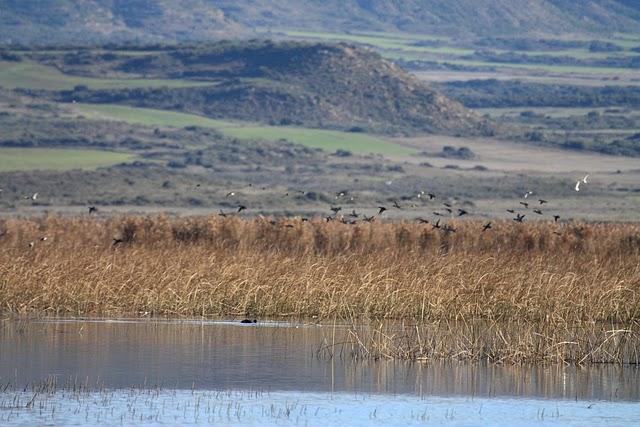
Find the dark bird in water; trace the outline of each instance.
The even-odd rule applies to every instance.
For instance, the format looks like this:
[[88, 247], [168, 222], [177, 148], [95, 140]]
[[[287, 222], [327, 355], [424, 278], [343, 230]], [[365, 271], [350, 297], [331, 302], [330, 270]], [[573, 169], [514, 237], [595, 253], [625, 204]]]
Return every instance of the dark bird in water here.
[[399, 204], [397, 200], [394, 200], [393, 205], [394, 207], [398, 209], [402, 209], [402, 208]]
[[218, 215], [224, 218], [226, 218], [228, 214], [221, 210], [220, 211]]
[[548, 201], [543, 199], [539, 199], [538, 202], [539, 200], [540, 205], [544, 205], [544, 204], [548, 203]]
[[440, 219], [438, 219], [436, 223], [432, 225], [432, 228], [435, 229], [439, 229], [441, 228], [440, 223]]
[[240, 323], [245, 324], [256, 324], [257, 322], [257, 320], [255, 319], [249, 320], [251, 319], [244, 319], [240, 321]]
[[333, 206], [329, 209], [335, 213], [333, 214], [336, 214], [342, 210], [342, 208], [337, 206]]
[[555, 222], [559, 222], [557, 221], [561, 218], [560, 215], [553, 215], [554, 221]]
[[326, 216], [328, 217], [325, 217], [325, 221], [328, 222], [330, 222], [334, 220], [335, 218], [330, 216]]
[[379, 206], [378, 209], [379, 209], [378, 211], [378, 215], [380, 215], [386, 211], [387, 209], [387, 208], [383, 206]]
[[119, 244], [123, 243], [123, 240], [119, 238], [113, 238], [113, 241], [112, 246], [115, 246]]
[[94, 213], [97, 213], [98, 209], [94, 206], [91, 206], [88, 208], [89, 214], [90, 215]]
[[492, 224], [493, 223], [489, 222], [483, 226], [483, 228], [482, 232], [486, 232], [488, 230], [492, 228]]
[[507, 209], [506, 211], [510, 213], [515, 214], [515, 210], [513, 209]]
[[370, 223], [374, 221], [375, 219], [374, 215], [369, 217], [365, 216], [363, 218], [363, 221]]
[[358, 212], [357, 214], [354, 208], [354, 210], [348, 215], [353, 218], [358, 218], [359, 216]]
[[468, 214], [468, 212], [466, 210], [462, 209], [458, 209], [458, 216], [463, 216]]
[[247, 207], [243, 205], [239, 205], [237, 211], [237, 213], [243, 212], [242, 211], [247, 209]]
[[195, 188], [198, 188], [202, 185], [198, 183], [198, 184], [195, 185]]
[[544, 213], [539, 209], [534, 209], [533, 212], [539, 215], [541, 215]]
[[228, 192], [225, 197], [228, 198], [234, 196], [235, 196], [235, 192]]
[[524, 206], [524, 207], [528, 209], [529, 205], [527, 202], [521, 202], [523, 201], [519, 202], [520, 204]]
[[513, 219], [514, 221], [522, 223], [526, 215], [522, 214], [517, 214], [516, 218]]
[[422, 218], [417, 218], [417, 221], [422, 224], [428, 224], [429, 222], [429, 221]]

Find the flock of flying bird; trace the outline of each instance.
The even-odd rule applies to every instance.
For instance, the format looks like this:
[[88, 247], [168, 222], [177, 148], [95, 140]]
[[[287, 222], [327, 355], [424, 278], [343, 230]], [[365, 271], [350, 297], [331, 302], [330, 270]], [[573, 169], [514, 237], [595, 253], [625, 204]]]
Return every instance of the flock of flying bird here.
[[[391, 208], [381, 205], [377, 206], [377, 214], [369, 216], [359, 213], [354, 209], [348, 214], [338, 216], [343, 207], [333, 204], [330, 208], [333, 214], [325, 217], [326, 222], [338, 221], [344, 224], [355, 225], [359, 219], [370, 224]], [[437, 229], [445, 233], [453, 233], [457, 230], [448, 224], [441, 224], [441, 218], [448, 217], [462, 217], [470, 214], [466, 209], [454, 207], [451, 203], [443, 202], [443, 208], [432, 213], [439, 218], [434, 223], [420, 217], [415, 220], [421, 224], [431, 224], [432, 229]], [[534, 193], [527, 190], [519, 204], [527, 210], [531, 205], [533, 214], [543, 216], [542, 206], [548, 204], [547, 200], [540, 198], [535, 202], [530, 198]], [[229, 212], [220, 211], [218, 215], [224, 217], [238, 214], [249, 209], [243, 204], [238, 204], [235, 211]], [[522, 224], [527, 214], [518, 212], [515, 208], [505, 210], [512, 215], [516, 215], [512, 220]], [[435, 194], [421, 191], [414, 197], [422, 200], [427, 199], [431, 201], [437, 198]], [[576, 181], [574, 188], [576, 192], [581, 191], [581, 185], [588, 183], [589, 174]], [[40, 193], [37, 192], [26, 196], [22, 199], [36, 201]], [[335, 200], [338, 201], [347, 197], [347, 193], [343, 191], [335, 194]], [[481, 232], [485, 232], [493, 228], [490, 220], [482, 226]], [[398, 200], [393, 200], [392, 207], [398, 210], [405, 209]], [[90, 215], [98, 213], [98, 208], [90, 205], [87, 210]], [[113, 247], [124, 242], [121, 238], [113, 238]], [[236, 192], [231, 191], [226, 194], [225, 199], [236, 197]], [[560, 215], [552, 214], [555, 224], [561, 219]], [[36, 242], [32, 241], [27, 245], [32, 249]], [[286, 227], [293, 228], [294, 224], [284, 223]], [[45, 235], [38, 240], [43, 241], [49, 240]], [[308, 222], [309, 218], [301, 217], [302, 222]], [[270, 220], [271, 225], [277, 225], [278, 221]], [[299, 190], [296, 192], [305, 195], [305, 191]], [[200, 188], [200, 184], [196, 184], [196, 188]], [[355, 200], [350, 196], [351, 201]], [[247, 186], [252, 187], [252, 183]], [[412, 203], [412, 207], [417, 206]], [[265, 190], [266, 186], [261, 188]], [[553, 232], [559, 235], [561, 233]], [[289, 195], [288, 191], [285, 195]]]

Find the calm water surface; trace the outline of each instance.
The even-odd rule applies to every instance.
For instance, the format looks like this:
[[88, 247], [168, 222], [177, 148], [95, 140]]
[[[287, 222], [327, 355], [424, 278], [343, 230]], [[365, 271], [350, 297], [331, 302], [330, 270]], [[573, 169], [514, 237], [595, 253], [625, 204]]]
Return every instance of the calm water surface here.
[[[0, 425], [138, 425], [213, 424], [246, 426], [257, 425], [546, 425], [640, 425], [640, 370], [633, 367], [602, 366], [581, 368], [559, 366], [523, 367], [453, 363], [355, 362], [347, 358], [318, 358], [317, 350], [328, 343], [341, 341], [346, 329], [339, 328], [263, 322], [256, 325], [243, 325], [236, 322], [193, 321], [7, 320], [0, 322]], [[37, 388], [44, 383], [57, 385], [43, 389]]]

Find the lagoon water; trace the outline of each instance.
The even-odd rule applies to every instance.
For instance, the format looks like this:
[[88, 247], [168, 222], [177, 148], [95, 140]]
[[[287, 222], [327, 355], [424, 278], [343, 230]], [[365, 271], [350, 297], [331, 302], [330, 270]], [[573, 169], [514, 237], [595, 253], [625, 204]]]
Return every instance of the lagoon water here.
[[[640, 370], [635, 367], [600, 366], [585, 368], [558, 365], [529, 367], [458, 363], [413, 363], [386, 361], [353, 361], [345, 347], [328, 345], [342, 341], [347, 328], [265, 322], [256, 325], [227, 321], [177, 321], [73, 319], [47, 320], [7, 320], [0, 322], [0, 425], [198, 425], [277, 426], [300, 425], [440, 425], [463, 426], [507, 425], [640, 425]], [[335, 349], [334, 358], [325, 351], [318, 354], [320, 348]]]

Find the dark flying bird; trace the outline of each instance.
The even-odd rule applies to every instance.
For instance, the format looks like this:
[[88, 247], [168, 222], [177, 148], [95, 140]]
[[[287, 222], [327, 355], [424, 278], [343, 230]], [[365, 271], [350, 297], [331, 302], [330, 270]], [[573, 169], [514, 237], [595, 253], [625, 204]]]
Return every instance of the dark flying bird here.
[[402, 209], [402, 208], [399, 204], [397, 200], [394, 200], [393, 205], [394, 207], [398, 209]]
[[543, 199], [539, 199], [538, 202], [539, 200], [540, 205], [544, 205], [544, 204], [548, 203], [548, 201]]
[[507, 209], [506, 211], [510, 213], [515, 214], [515, 210], [513, 209]]
[[243, 212], [242, 211], [247, 209], [247, 207], [243, 205], [239, 205], [237, 211], [237, 213]]
[[92, 213], [97, 213], [98, 209], [94, 206], [90, 206], [88, 209], [89, 215], [94, 214]]
[[418, 218], [416, 219], [419, 223], [424, 224], [428, 224], [429, 222], [429, 221], [422, 218]]
[[224, 212], [221, 209], [218, 215], [224, 218], [226, 218], [228, 214]]
[[363, 221], [370, 223], [374, 221], [375, 219], [375, 217], [374, 216], [368, 217], [366, 215], [363, 217]]
[[466, 210], [462, 209], [458, 209], [458, 216], [463, 216], [468, 214], [468, 212]]
[[435, 194], [431, 193], [428, 193], [429, 199], [431, 200], [435, 199], [436, 195], [435, 197]]
[[488, 230], [492, 228], [492, 224], [493, 223], [489, 222], [483, 226], [482, 232], [486, 232]]
[[557, 223], [560, 218], [561, 218], [560, 215], [553, 215], [554, 221], [555, 222]]
[[523, 201], [519, 202], [520, 204], [524, 206], [524, 207], [528, 209], [529, 205], [527, 202], [521, 202]]
[[357, 214], [354, 208], [354, 210], [348, 215], [353, 218], [358, 218], [359, 216], [358, 212]]
[[432, 225], [432, 228], [435, 229], [439, 229], [441, 228], [440, 223], [440, 219], [438, 219], [436, 223]]
[[539, 209], [534, 209], [533, 212], [539, 215], [541, 215], [544, 213]]
[[342, 208], [337, 206], [333, 206], [329, 209], [335, 213], [333, 214], [337, 214], [340, 210], [341, 212]]
[[123, 243], [123, 240], [119, 238], [113, 238], [113, 241], [112, 246], [115, 246], [119, 244]]
[[514, 221], [522, 223], [526, 215], [522, 214], [517, 214], [516, 218], [513, 219]]
[[379, 206], [378, 209], [379, 209], [378, 211], [378, 215], [380, 215], [387, 210], [387, 208], [383, 206]]

